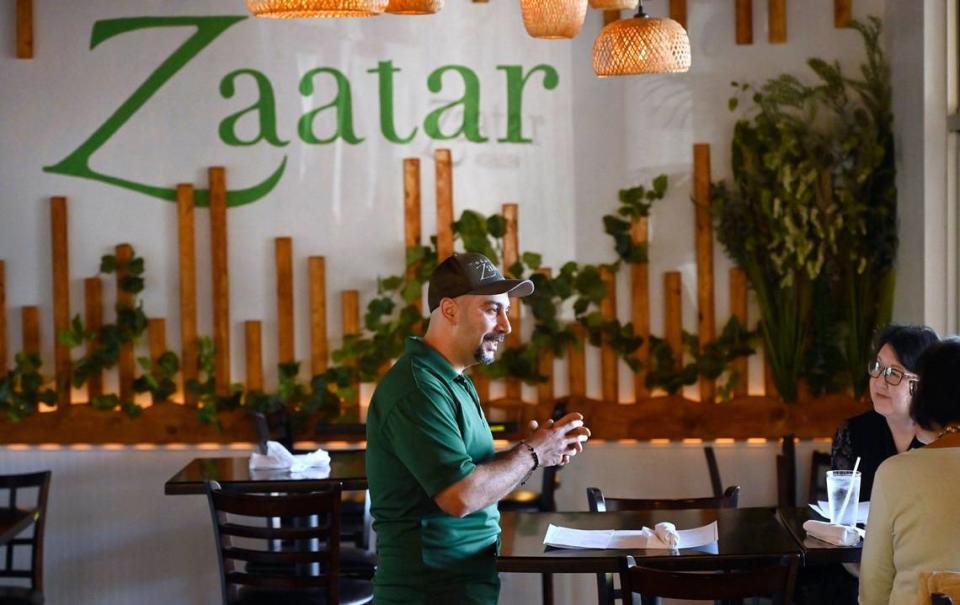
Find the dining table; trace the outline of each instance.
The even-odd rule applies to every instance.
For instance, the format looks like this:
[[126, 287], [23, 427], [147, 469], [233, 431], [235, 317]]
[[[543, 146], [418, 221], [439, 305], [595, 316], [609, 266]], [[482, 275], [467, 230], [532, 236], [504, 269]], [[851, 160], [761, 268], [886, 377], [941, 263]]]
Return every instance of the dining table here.
[[781, 508], [777, 510], [778, 517], [803, 550], [804, 564], [808, 566], [838, 563], [859, 563], [861, 558], [862, 544], [857, 546], [840, 546], [831, 544], [809, 536], [803, 528], [803, 524], [809, 520], [825, 521], [821, 516], [808, 507], [795, 507], [793, 508]]
[[26, 509], [5, 507], [0, 509], [0, 547], [9, 542], [36, 520], [39, 512], [35, 509]]

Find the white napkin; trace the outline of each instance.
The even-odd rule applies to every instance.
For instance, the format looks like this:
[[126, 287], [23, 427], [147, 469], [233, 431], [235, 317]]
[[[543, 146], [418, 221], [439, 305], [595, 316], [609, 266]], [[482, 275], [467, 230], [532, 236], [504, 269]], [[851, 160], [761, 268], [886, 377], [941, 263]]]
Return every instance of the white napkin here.
[[261, 454], [257, 452], [252, 453], [249, 465], [249, 469], [288, 469], [292, 472], [301, 472], [313, 467], [329, 466], [330, 456], [326, 451], [319, 449], [309, 454], [293, 455], [282, 445], [275, 441], [267, 441], [267, 454]]
[[679, 535], [674, 524], [669, 522], [660, 522], [655, 525], [654, 532], [661, 542], [673, 549], [677, 549], [680, 541]]
[[807, 534], [822, 541], [839, 546], [857, 546], [864, 534], [863, 530], [855, 527], [838, 525], [814, 520], [808, 520], [802, 525]]

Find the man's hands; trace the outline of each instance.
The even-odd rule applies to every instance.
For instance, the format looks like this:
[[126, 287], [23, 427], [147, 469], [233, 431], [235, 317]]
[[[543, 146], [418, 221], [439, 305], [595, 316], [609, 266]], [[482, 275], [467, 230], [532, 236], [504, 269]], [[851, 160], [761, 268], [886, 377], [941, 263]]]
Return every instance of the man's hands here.
[[530, 421], [531, 436], [525, 440], [535, 451], [542, 466], [566, 465], [572, 457], [583, 450], [583, 445], [592, 433], [583, 423], [583, 416], [579, 413], [574, 412], [566, 415], [556, 421], [548, 420], [541, 426], [535, 421]]

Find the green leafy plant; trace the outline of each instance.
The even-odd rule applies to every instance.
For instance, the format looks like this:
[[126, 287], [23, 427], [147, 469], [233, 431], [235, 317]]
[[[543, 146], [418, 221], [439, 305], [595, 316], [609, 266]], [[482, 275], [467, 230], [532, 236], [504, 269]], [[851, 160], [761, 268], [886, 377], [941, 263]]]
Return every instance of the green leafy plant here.
[[55, 405], [57, 401], [57, 393], [52, 389], [43, 387], [46, 383], [40, 372], [42, 363], [39, 354], [21, 352], [15, 355], [15, 366], [0, 377], [0, 413], [4, 413], [11, 422], [18, 422], [36, 412], [39, 404]]
[[215, 368], [215, 359], [216, 349], [212, 339], [208, 337], [199, 337], [197, 346], [198, 377], [187, 380], [185, 387], [187, 391], [196, 397], [198, 418], [202, 423], [222, 426], [217, 413], [222, 410], [234, 410], [239, 408], [243, 401], [243, 386], [237, 382], [230, 385], [225, 395], [219, 394], [216, 387]]
[[649, 189], [642, 185], [618, 191], [620, 204], [615, 214], [610, 214], [603, 217], [604, 231], [614, 239], [614, 249], [621, 260], [628, 263], [642, 263], [647, 262], [647, 245], [634, 243], [631, 234], [632, 220], [648, 216], [651, 209], [655, 202], [664, 198], [668, 184], [668, 176], [662, 173], [653, 180]]

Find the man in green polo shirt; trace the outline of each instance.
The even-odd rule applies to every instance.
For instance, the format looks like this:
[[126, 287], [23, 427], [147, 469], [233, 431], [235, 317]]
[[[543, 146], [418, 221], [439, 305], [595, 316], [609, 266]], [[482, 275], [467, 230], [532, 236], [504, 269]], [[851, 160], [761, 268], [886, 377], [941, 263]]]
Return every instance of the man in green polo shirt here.
[[541, 427], [532, 422], [530, 437], [511, 449], [497, 454], [475, 388], [463, 371], [474, 363], [490, 364], [511, 327], [507, 318], [511, 297], [527, 296], [534, 290], [530, 280], [506, 280], [488, 258], [478, 254], [455, 254], [440, 264], [431, 276], [428, 291], [430, 323], [425, 337], [408, 339], [405, 352], [380, 382], [372, 398], [367, 418], [367, 474], [380, 560], [374, 581], [376, 604], [491, 605], [498, 601], [499, 585], [495, 564], [500, 529], [497, 503], [539, 466], [563, 465], [580, 452], [590, 433], [576, 412]]

